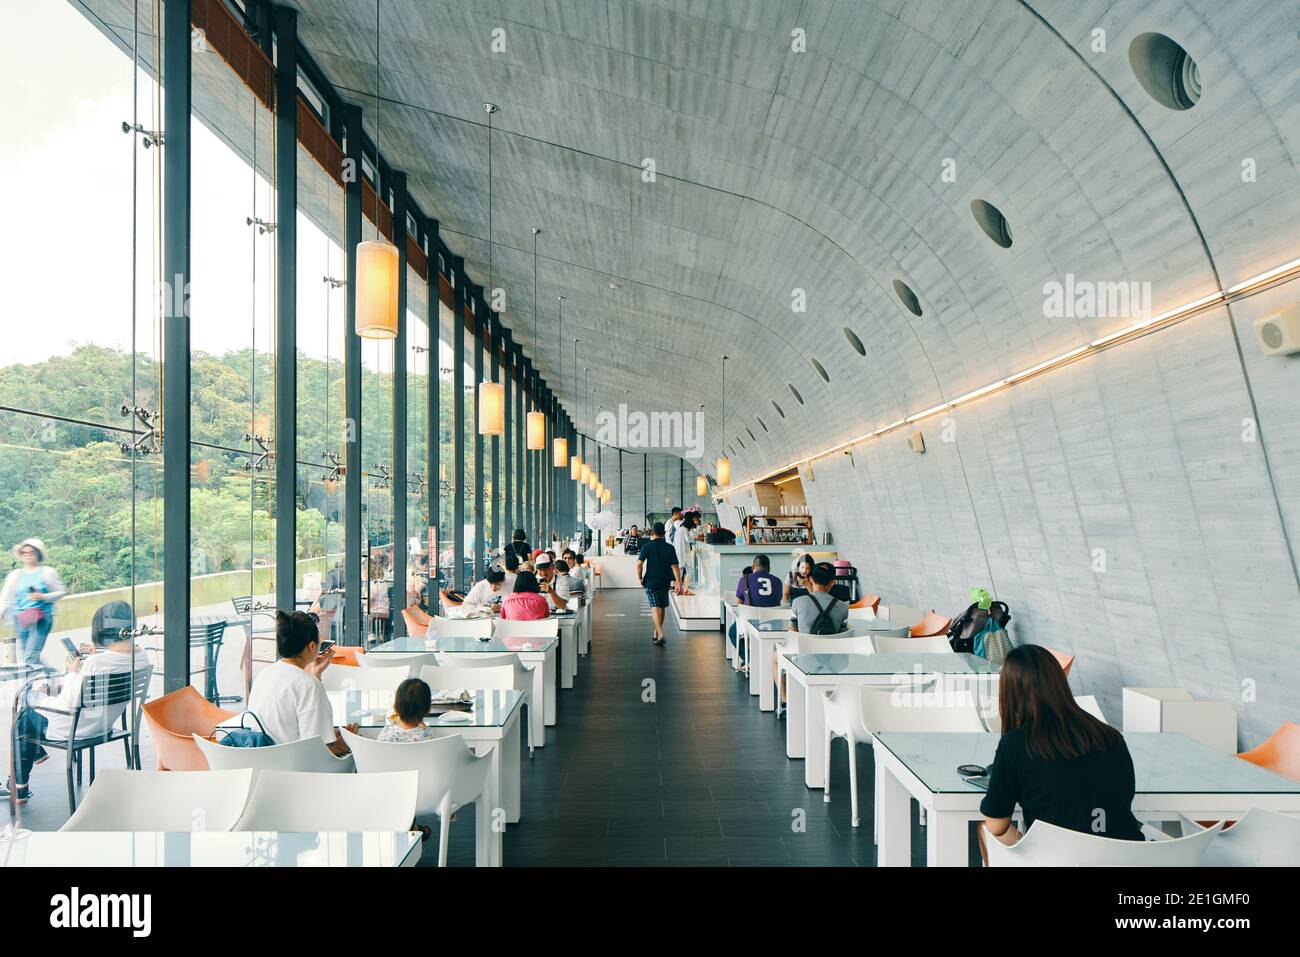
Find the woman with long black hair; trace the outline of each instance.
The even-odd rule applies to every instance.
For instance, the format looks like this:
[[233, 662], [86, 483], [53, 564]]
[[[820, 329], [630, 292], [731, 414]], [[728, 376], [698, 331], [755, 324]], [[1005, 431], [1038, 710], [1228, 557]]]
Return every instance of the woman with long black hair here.
[[1119, 839], [1142, 840], [1141, 826], [1131, 810], [1135, 789], [1134, 766], [1122, 733], [1087, 713], [1075, 702], [1061, 666], [1051, 652], [1041, 646], [1023, 645], [1010, 651], [1000, 670], [999, 700], [1003, 734], [990, 772], [988, 791], [979, 808], [985, 819], [979, 835], [982, 850], [985, 830], [1003, 844], [1014, 845], [1022, 836], [1010, 819], [1017, 803], [1023, 810], [1026, 830], [1039, 818], [1064, 828]]

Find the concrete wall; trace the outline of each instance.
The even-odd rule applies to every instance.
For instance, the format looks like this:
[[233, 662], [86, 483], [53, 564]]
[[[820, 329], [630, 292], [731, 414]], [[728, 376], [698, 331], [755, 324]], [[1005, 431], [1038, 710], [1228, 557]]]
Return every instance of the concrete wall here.
[[[1243, 441], [1243, 422], [1252, 414], [1227, 319], [1221, 310], [954, 412], [954, 443], [942, 441], [940, 419], [922, 423], [926, 453], [910, 453], [902, 435], [892, 436], [814, 465], [815, 481], [804, 482], [819, 530], [832, 532], [839, 549], [859, 566], [866, 588], [891, 600], [952, 613], [968, 605], [971, 586], [988, 586], [1013, 609], [1012, 637], [1076, 654], [1072, 682], [1081, 693], [1096, 693], [1108, 717], [1118, 722], [1122, 686], [1175, 686], [1238, 705], [1242, 744], [1254, 744], [1300, 714], [1299, 593], [1259, 441]], [[1265, 360], [1254, 343], [1248, 322], [1290, 296], [1284, 290], [1235, 307], [1264, 435], [1293, 541], [1300, 516], [1300, 447], [1294, 418], [1300, 393], [1300, 356]]]

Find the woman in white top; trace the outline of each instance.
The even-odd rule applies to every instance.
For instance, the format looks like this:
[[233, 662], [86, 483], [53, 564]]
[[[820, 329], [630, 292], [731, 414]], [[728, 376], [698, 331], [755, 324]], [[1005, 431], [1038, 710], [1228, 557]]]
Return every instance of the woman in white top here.
[[45, 564], [46, 546], [39, 538], [28, 538], [13, 548], [12, 553], [22, 564], [8, 574], [0, 591], [0, 618], [11, 618], [18, 643], [18, 661], [36, 667], [40, 665], [41, 652], [52, 627], [54, 604], [67, 593], [57, 571]]
[[[287, 744], [317, 735], [334, 755], [347, 755], [349, 748], [335, 729], [332, 709], [320, 677], [331, 662], [332, 650], [321, 651], [318, 624], [309, 613], [295, 611], [291, 615], [277, 610], [276, 619], [278, 660], [260, 673], [255, 680], [248, 701], [248, 710], [256, 716], [263, 729], [275, 744]], [[346, 726], [355, 733], [358, 725]]]
[[678, 564], [681, 569], [682, 575], [679, 585], [679, 594], [685, 594], [687, 590], [687, 570], [690, 566], [688, 560], [696, 517], [689, 513], [683, 515], [681, 520], [676, 526], [670, 542], [677, 554]]
[[[96, 611], [91, 624], [92, 643], [82, 647], [80, 655], [68, 657], [66, 674], [57, 693], [51, 694], [48, 682], [41, 682], [29, 691], [26, 709], [19, 714], [15, 730], [19, 740], [15, 796], [20, 803], [30, 798], [27, 782], [32, 767], [45, 761], [50, 755], [39, 743], [42, 739], [65, 741], [72, 730], [73, 714], [81, 703], [82, 688], [86, 680], [93, 676], [136, 673], [136, 680], [148, 684], [152, 669], [144, 652], [135, 646], [131, 634], [134, 622], [131, 606], [125, 601], [106, 603]], [[126, 711], [127, 702], [109, 707], [88, 708], [80, 714], [76, 729], [77, 740], [103, 736]], [[58, 709], [42, 713], [37, 708]]]

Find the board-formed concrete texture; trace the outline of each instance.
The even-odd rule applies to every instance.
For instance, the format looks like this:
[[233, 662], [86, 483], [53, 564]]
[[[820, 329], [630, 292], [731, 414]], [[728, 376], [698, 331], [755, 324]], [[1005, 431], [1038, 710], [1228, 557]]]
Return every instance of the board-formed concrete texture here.
[[[599, 410], [625, 401], [642, 410], [705, 411], [703, 469], [729, 446], [737, 484], [977, 388], [1129, 324], [1133, 315], [1049, 316], [1045, 283], [1147, 283], [1156, 314], [1300, 257], [1300, 4], [1278, 0], [382, 0], [378, 111], [374, 3], [367, 0], [298, 0], [301, 38], [332, 82], [365, 110], [366, 127], [479, 283], [488, 284], [487, 101], [494, 102], [492, 284], [506, 290], [505, 317], [583, 432], [595, 430], [588, 398], [571, 373], [572, 336], [579, 336]], [[1300, 298], [1296, 282], [1209, 312], [920, 423], [925, 454], [908, 452], [905, 429], [816, 461], [802, 479], [817, 524], [886, 601], [956, 612], [982, 584], [1013, 608], [1012, 636], [1076, 654], [1072, 682], [1118, 716], [1121, 685], [1178, 686], [1237, 705], [1243, 746], [1300, 716], [1300, 570], [1300, 357], [1264, 358], [1251, 322]], [[1151, 32], [1171, 38], [1197, 62], [1203, 93], [1191, 109], [1170, 109], [1142, 86], [1129, 55], [1135, 40]], [[971, 214], [976, 199], [1005, 213], [1012, 245], [994, 243]], [[540, 225], [540, 344], [532, 345], [532, 225]], [[555, 300], [565, 294], [565, 343], [555, 339]], [[894, 282], [914, 289], [922, 314], [904, 308]], [[724, 431], [720, 356], [728, 354]], [[742, 487], [722, 507], [753, 500]]]

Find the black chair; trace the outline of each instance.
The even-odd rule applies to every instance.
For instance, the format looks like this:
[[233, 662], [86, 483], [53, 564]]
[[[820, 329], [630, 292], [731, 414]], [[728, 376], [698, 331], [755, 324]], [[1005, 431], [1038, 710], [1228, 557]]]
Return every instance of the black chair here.
[[862, 597], [860, 585], [856, 567], [852, 566], [836, 566], [836, 584], [844, 584], [850, 591], [850, 602], [855, 602]]
[[[131, 672], [106, 672], [82, 676], [78, 705], [71, 711], [45, 706], [31, 706], [33, 710], [46, 714], [63, 714], [72, 718], [67, 739], [52, 739], [43, 735], [38, 743], [44, 748], [64, 751], [67, 755], [67, 789], [70, 815], [76, 808], [74, 770], [77, 784], [82, 782], [82, 751], [90, 750], [90, 784], [95, 780], [95, 747], [121, 740], [124, 747], [128, 770], [140, 767], [139, 732], [142, 706], [147, 696], [153, 668], [150, 663]], [[121, 727], [116, 729], [111, 721], [102, 733], [78, 737], [78, 728], [84, 714], [109, 711], [121, 707]]]
[[[192, 621], [190, 627], [190, 649], [202, 649], [204, 664], [202, 671], [204, 678], [205, 698], [214, 704], [218, 705], [242, 701], [241, 696], [219, 694], [217, 683], [217, 667], [221, 650], [224, 642], [224, 634], [229, 623], [224, 617], [214, 619]], [[191, 677], [199, 672], [192, 669], [189, 673]]]

